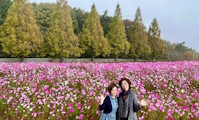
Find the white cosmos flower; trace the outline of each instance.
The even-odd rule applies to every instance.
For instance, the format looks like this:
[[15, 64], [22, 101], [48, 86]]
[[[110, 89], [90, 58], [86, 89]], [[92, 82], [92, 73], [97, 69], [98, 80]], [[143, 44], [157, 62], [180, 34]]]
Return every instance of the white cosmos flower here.
[[185, 92], [184, 89], [181, 89], [181, 93], [184, 93]]
[[50, 106], [48, 103], [47, 107], [49, 108]]

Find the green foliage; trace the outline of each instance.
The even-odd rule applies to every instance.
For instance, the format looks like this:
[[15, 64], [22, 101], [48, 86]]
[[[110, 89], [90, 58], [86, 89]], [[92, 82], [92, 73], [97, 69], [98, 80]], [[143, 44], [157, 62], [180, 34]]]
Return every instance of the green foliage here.
[[158, 23], [156, 19], [154, 19], [149, 28], [148, 35], [148, 42], [150, 46], [151, 50], [151, 59], [159, 59], [163, 57], [163, 59], [166, 55], [167, 57], [167, 48], [161, 39], [161, 31], [159, 27]]
[[72, 8], [71, 10], [71, 14], [73, 21], [73, 23], [75, 34], [78, 34], [82, 31], [83, 25], [85, 22], [89, 14], [90, 13], [86, 12], [83, 10], [79, 8]]
[[88, 54], [88, 56], [93, 58], [98, 56], [100, 55], [105, 56], [109, 54], [110, 54], [110, 47], [108, 41], [104, 36], [103, 28], [102, 27], [100, 23], [100, 19], [96, 9], [95, 5], [93, 5], [90, 13], [83, 27], [82, 31], [79, 36], [80, 38], [80, 44], [82, 51], [83, 49], [83, 54]]
[[2, 50], [3, 52], [11, 56], [12, 57], [27, 57], [31, 54], [33, 57], [37, 57], [39, 55], [43, 41], [42, 37], [40, 33], [39, 27], [37, 26], [36, 21], [34, 17], [34, 13], [31, 5], [25, 0], [13, 0], [13, 1], [12, 5], [8, 11], [8, 14], [6, 19], [2, 27], [1, 35], [0, 42], [1, 40]]
[[52, 57], [56, 57], [60, 58], [64, 57], [66, 58], [80, 55], [79, 44], [77, 36], [74, 33], [71, 15], [70, 14], [70, 9], [68, 5], [66, 0], [59, 0], [57, 3], [57, 4], [52, 16], [52, 20], [50, 26], [47, 31], [45, 35], [46, 44], [45, 47], [45, 53], [50, 56]]
[[[68, 5], [66, 9], [61, 7], [58, 9], [56, 3], [32, 3], [31, 5], [25, 0], [0, 0], [0, 57], [50, 57], [59, 58], [77, 57], [107, 57], [110, 55], [116, 59], [119, 57], [125, 58], [167, 60], [194, 60], [198, 59], [198, 53], [195, 51], [187, 47], [184, 42], [180, 43], [174, 43], [172, 44], [166, 41], [161, 38], [161, 31], [157, 21], [155, 18], [147, 31], [142, 20], [141, 11], [138, 7], [134, 21], [128, 20], [122, 20], [121, 10], [118, 4], [116, 9], [114, 17], [109, 16], [107, 10], [100, 17], [95, 9], [90, 13], [78, 8], [70, 8]], [[80, 41], [78, 39], [75, 35], [79, 35]], [[79, 49], [80, 46], [82, 50]]]
[[109, 40], [109, 42], [111, 46], [111, 54], [117, 59], [118, 56], [122, 54], [128, 54], [128, 53], [130, 46], [129, 42], [127, 40], [125, 32], [125, 27], [122, 19], [121, 10], [119, 4], [118, 4], [115, 11], [115, 16], [114, 16], [109, 28], [110, 30], [107, 35], [107, 36]]
[[33, 4], [34, 12], [35, 12], [35, 16], [37, 23], [39, 26], [41, 30], [42, 35], [44, 36], [44, 34], [49, 27], [50, 26], [51, 18], [53, 11], [56, 5], [53, 3], [41, 3], [39, 4]]
[[146, 31], [146, 29], [142, 21], [141, 13], [140, 8], [138, 8], [136, 14], [132, 27], [131, 25], [128, 32], [128, 38], [130, 39], [128, 39], [131, 45], [130, 47], [129, 56], [135, 58], [135, 59], [142, 58], [149, 55], [150, 53], [150, 46], [148, 44], [148, 37]]
[[108, 10], [106, 10], [103, 15], [100, 16], [100, 21], [104, 31], [104, 35], [107, 35], [110, 29], [109, 28], [110, 25], [112, 20], [114, 19], [110, 16], [108, 16]]
[[1, 26], [4, 22], [7, 16], [7, 12], [10, 7], [12, 2], [10, 1], [12, 0], [0, 0], [0, 24]]
[[185, 42], [179, 43], [173, 43], [173, 44], [169, 42], [164, 40], [163, 42], [166, 44], [168, 53], [167, 52], [168, 56], [168, 60], [191, 60], [195, 59], [194, 60], [198, 59], [198, 53], [190, 48], [189, 49], [186, 45], [185, 47]]
[[71, 10], [71, 14], [73, 25], [74, 31], [76, 35], [80, 32], [80, 27], [79, 29], [78, 23], [76, 11], [74, 11], [74, 10], [70, 8]]

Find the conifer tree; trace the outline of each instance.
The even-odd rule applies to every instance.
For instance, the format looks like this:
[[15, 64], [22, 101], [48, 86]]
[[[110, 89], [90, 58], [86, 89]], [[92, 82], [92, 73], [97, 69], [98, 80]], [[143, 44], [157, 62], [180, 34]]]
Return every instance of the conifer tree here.
[[46, 44], [45, 48], [46, 54], [52, 57], [56, 57], [60, 58], [60, 61], [63, 62], [64, 58], [79, 56], [80, 54], [78, 37], [74, 34], [72, 19], [70, 13], [70, 9], [68, 5], [66, 0], [58, 0], [57, 3], [56, 7], [52, 16], [52, 19], [51, 24], [45, 35]]
[[110, 54], [110, 46], [107, 39], [104, 36], [103, 28], [102, 27], [100, 23], [100, 19], [95, 6], [93, 3], [91, 11], [84, 25], [83, 26], [82, 33], [81, 31], [79, 38], [80, 36], [80, 46], [83, 51], [84, 55], [85, 53], [87, 54], [91, 57], [91, 61], [93, 61], [93, 58], [98, 56], [100, 55], [105, 56]]
[[150, 46], [148, 44], [148, 38], [146, 30], [146, 28], [143, 23], [142, 21], [141, 12], [140, 8], [138, 7], [132, 27], [131, 25], [128, 32], [128, 41], [129, 41], [131, 45], [130, 44], [129, 56], [135, 58], [137, 60], [138, 58], [142, 58], [142, 59], [148, 56], [149, 56], [150, 52]]
[[151, 59], [158, 59], [162, 58], [166, 51], [166, 47], [161, 39], [161, 31], [158, 24], [157, 19], [153, 19], [153, 21], [150, 26], [149, 28], [148, 35], [148, 42], [151, 48]]
[[11, 56], [12, 57], [18, 57], [22, 58], [22, 62], [24, 59], [24, 57], [28, 57], [30, 54], [34, 57], [38, 57], [41, 51], [42, 43], [43, 45], [43, 40], [41, 35], [40, 30], [36, 23], [33, 10], [31, 4], [25, 0], [13, 0], [13, 2], [9, 10], [8, 9], [8, 14], [6, 19], [2, 27], [1, 36], [0, 41], [1, 39], [2, 51], [5, 53]]
[[111, 53], [115, 58], [116, 62], [117, 60], [119, 55], [124, 54], [128, 54], [128, 53], [130, 46], [129, 42], [127, 40], [125, 31], [125, 27], [122, 19], [121, 10], [119, 5], [118, 3], [115, 11], [115, 14], [112, 21], [110, 25], [110, 31], [109, 31], [107, 36], [111, 47]]

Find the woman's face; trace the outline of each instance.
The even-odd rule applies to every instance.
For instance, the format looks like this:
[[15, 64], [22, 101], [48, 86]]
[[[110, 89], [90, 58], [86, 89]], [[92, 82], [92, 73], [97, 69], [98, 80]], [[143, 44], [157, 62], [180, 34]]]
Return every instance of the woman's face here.
[[114, 96], [116, 96], [118, 91], [117, 88], [118, 87], [113, 87], [111, 91], [111, 95]]
[[128, 91], [129, 89], [129, 85], [127, 81], [123, 80], [121, 85], [123, 89], [123, 90]]

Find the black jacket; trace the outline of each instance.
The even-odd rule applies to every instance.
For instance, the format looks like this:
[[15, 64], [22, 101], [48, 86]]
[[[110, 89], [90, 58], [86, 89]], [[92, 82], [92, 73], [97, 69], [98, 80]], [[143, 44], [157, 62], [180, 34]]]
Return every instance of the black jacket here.
[[[112, 107], [111, 102], [109, 95], [108, 97], [107, 95], [102, 105], [99, 105], [99, 109], [100, 111], [104, 110], [103, 113], [107, 114], [111, 112], [112, 111]], [[118, 97], [116, 98], [118, 99]], [[118, 101], [119, 101], [120, 100], [118, 100]]]

